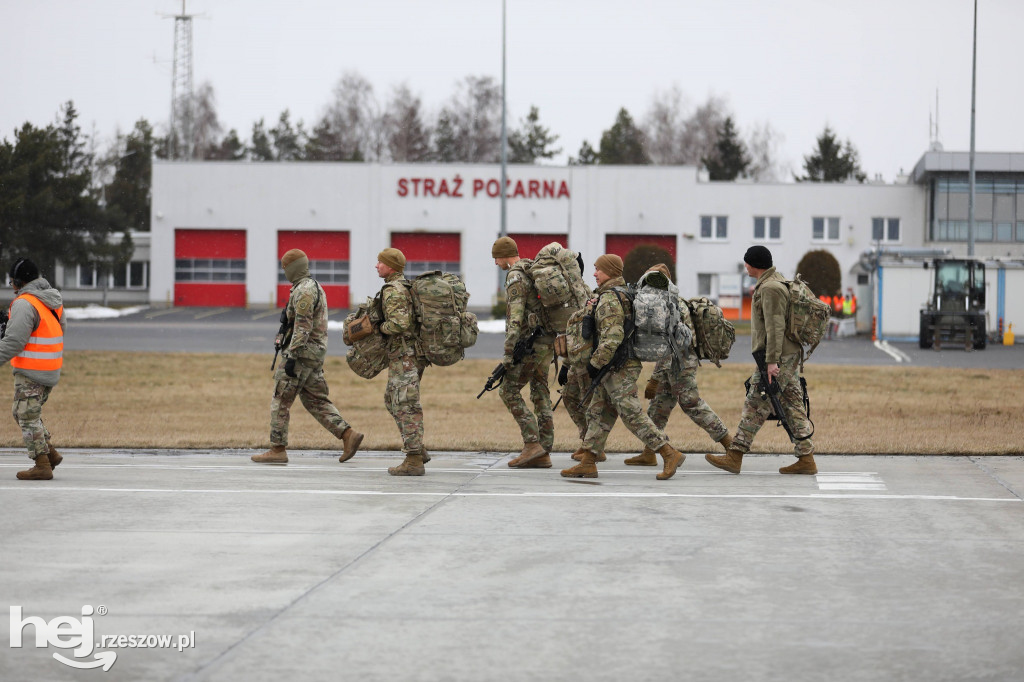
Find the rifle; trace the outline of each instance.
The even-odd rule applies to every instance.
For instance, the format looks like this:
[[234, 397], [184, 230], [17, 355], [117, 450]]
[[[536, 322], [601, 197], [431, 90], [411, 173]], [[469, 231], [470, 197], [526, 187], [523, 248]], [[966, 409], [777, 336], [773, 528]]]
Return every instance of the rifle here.
[[274, 358], [272, 362], [271, 371], [275, 368], [277, 356], [287, 343], [293, 323], [288, 320], [287, 313], [287, 309], [282, 309], [280, 317], [280, 326], [275, 338], [274, 346], [275, 350]]
[[5, 336], [6, 330], [9, 320], [9, 315], [7, 310], [0, 310], [0, 340]]
[[616, 363], [613, 355], [613, 360], [609, 362], [601, 368], [593, 379], [587, 391], [583, 396], [579, 404], [579, 409], [583, 410], [587, 409], [587, 402], [603, 379]]
[[766, 354], [765, 350], [760, 350], [752, 353], [759, 372], [758, 390], [762, 399], [768, 399], [771, 403], [773, 414], [769, 415], [768, 419], [777, 419], [778, 423], [782, 426], [793, 443], [809, 439], [813, 434], [813, 422], [811, 434], [803, 437], [795, 436], [786, 416], [780, 400], [781, 392], [777, 381], [772, 381], [767, 371]]
[[[520, 364], [526, 356], [534, 354], [534, 344], [537, 338], [542, 335], [543, 331], [542, 327], [537, 326], [530, 335], [517, 341], [513, 349], [512, 358], [512, 366]], [[486, 392], [495, 390], [502, 382], [507, 371], [507, 369], [503, 363], [499, 363], [488, 378], [482, 391], [478, 394], [477, 400]]]

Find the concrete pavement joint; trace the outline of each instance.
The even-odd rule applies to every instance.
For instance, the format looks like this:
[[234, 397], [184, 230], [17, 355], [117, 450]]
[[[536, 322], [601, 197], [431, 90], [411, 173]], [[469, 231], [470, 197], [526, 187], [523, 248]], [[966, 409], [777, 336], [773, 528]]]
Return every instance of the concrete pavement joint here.
[[[197, 680], [198, 676], [226, 661], [233, 651], [264, 630], [298, 604], [323, 587], [375, 552], [387, 542], [435, 510], [454, 494], [476, 479], [476, 475], [469, 481], [461, 484], [449, 494], [437, 493], [443, 497], [438, 500], [358, 555], [331, 574], [298, 596], [254, 629], [231, 645], [214, 658], [187, 675], [177, 678], [186, 681]], [[242, 491], [223, 491], [227, 492], [244, 492]], [[313, 491], [317, 492], [330, 492], [328, 491]]]
[[1002, 486], [1011, 494], [1015, 496], [1018, 500], [1022, 499], [1021, 494], [1016, 491], [1011, 484], [1001, 477], [986, 464], [982, 463], [977, 457], [972, 456], [968, 458], [978, 468]]

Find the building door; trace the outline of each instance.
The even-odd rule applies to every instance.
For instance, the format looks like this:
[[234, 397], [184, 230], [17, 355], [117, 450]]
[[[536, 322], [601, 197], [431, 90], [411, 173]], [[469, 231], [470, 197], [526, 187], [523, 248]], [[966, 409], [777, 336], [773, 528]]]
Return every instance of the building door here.
[[175, 229], [175, 271], [174, 302], [175, 306], [211, 306], [244, 307], [246, 302], [246, 230], [235, 230]]
[[280, 259], [288, 250], [299, 249], [305, 252], [310, 262], [310, 275], [323, 286], [330, 308], [348, 308], [350, 303], [349, 289], [350, 281], [350, 233], [346, 231], [282, 231], [278, 231], [278, 271], [277, 304], [280, 308], [286, 305], [289, 297], [291, 284], [286, 278], [280, 264]]
[[514, 239], [517, 245], [520, 257], [532, 259], [535, 258], [540, 249], [553, 242], [557, 242], [566, 248], [569, 242], [566, 234], [539, 234], [517, 233], [511, 233], [507, 235]]
[[436, 270], [461, 275], [461, 235], [457, 233], [391, 233], [391, 246], [402, 251], [407, 260], [405, 272], [407, 278], [412, 279], [425, 272]]

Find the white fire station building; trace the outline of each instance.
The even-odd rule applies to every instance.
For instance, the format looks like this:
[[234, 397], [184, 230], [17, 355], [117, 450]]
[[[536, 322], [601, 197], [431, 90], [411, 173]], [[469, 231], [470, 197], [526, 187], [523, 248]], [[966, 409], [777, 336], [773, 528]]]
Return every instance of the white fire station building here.
[[[500, 166], [492, 165], [337, 163], [179, 162], [155, 161], [153, 166], [151, 235], [148, 289], [152, 305], [268, 307], [284, 305], [289, 290], [278, 261], [284, 252], [295, 247], [308, 253], [313, 276], [325, 286], [331, 309], [347, 308], [374, 294], [381, 287], [374, 268], [377, 252], [392, 245], [406, 254], [408, 276], [435, 269], [461, 273], [471, 294], [470, 307], [487, 310], [492, 304], [500, 281], [489, 250], [500, 228]], [[680, 290], [684, 296], [708, 295], [739, 317], [743, 315], [742, 255], [753, 243], [768, 246], [781, 272], [791, 276], [799, 260], [811, 249], [828, 249], [840, 263], [844, 290], [854, 290], [870, 324], [873, 275], [862, 256], [869, 249], [947, 249], [954, 257], [967, 254], [967, 154], [933, 151], [925, 154], [909, 177], [893, 184], [708, 182], [695, 167], [637, 166], [509, 166], [506, 189], [507, 231], [518, 242], [521, 256], [530, 257], [553, 240], [583, 253], [589, 283], [594, 260], [603, 253], [625, 254], [643, 242], [662, 246], [675, 257]], [[976, 256], [993, 260], [990, 326], [995, 326], [995, 302], [1024, 307], [1024, 297], [997, 297], [998, 270], [1020, 268], [1024, 253], [1024, 153], [977, 154]], [[926, 291], [895, 292], [918, 307], [928, 297]], [[1017, 320], [1024, 320], [1024, 309], [1012, 308]], [[903, 331], [916, 333], [916, 318]]]

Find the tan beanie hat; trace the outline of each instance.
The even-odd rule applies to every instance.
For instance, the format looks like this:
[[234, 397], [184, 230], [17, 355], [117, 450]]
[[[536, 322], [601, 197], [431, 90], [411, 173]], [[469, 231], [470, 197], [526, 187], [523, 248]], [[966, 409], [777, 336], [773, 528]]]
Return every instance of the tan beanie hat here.
[[307, 255], [302, 251], [298, 249], [291, 249], [284, 254], [281, 260], [282, 268], [286, 269], [293, 262], [302, 258], [307, 258]]
[[610, 277], [621, 277], [623, 272], [623, 261], [618, 255], [612, 254], [603, 254], [595, 261], [595, 267]]
[[659, 263], [649, 268], [647, 271], [648, 272], [656, 271], [662, 273], [671, 282], [671, 276], [670, 271], [667, 265], [662, 263]]
[[503, 236], [496, 240], [492, 247], [492, 258], [503, 258], [518, 257], [519, 255], [517, 244], [511, 237]]
[[403, 253], [397, 248], [390, 247], [381, 251], [377, 256], [378, 261], [390, 267], [397, 272], [405, 271], [406, 259]]

